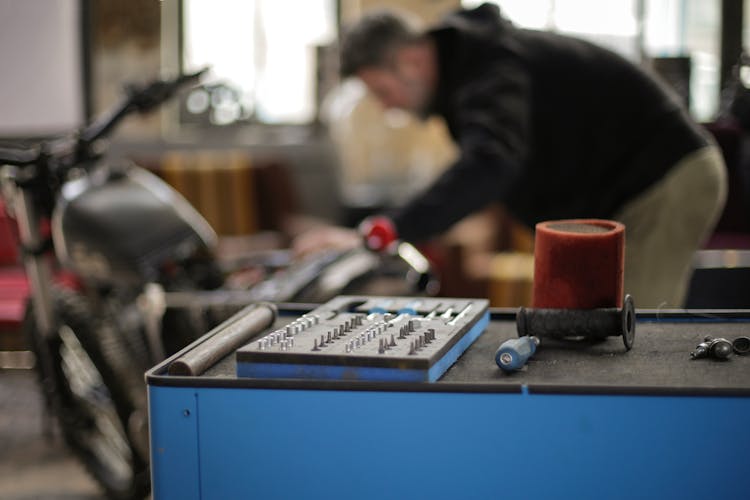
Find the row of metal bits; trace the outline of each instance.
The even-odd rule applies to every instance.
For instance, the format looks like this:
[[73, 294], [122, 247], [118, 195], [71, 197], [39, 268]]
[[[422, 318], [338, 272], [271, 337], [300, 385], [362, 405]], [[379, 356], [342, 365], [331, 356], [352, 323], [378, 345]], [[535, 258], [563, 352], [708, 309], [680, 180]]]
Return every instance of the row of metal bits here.
[[384, 354], [387, 349], [388, 351], [391, 347], [396, 345], [392, 334], [391, 336], [391, 340], [390, 344], [387, 338], [380, 337], [379, 341], [379, 345], [378, 352], [380, 354]]
[[426, 344], [436, 339], [436, 335], [434, 327], [429, 329], [424, 332], [424, 341]]
[[313, 326], [318, 324], [320, 320], [316, 314], [304, 314], [287, 325], [285, 329], [286, 330], [286, 334], [290, 336], [295, 335]]
[[[338, 326], [335, 326], [329, 331], [325, 341], [325, 343], [329, 343], [339, 339], [359, 326], [362, 325], [362, 316], [354, 316], [351, 320], [347, 320], [342, 323]], [[324, 343], [321, 338], [321, 345]]]
[[262, 338], [258, 342], [258, 349], [263, 350], [268, 348], [276, 344], [280, 344], [287, 339], [287, 334], [285, 330], [279, 329], [268, 334]]
[[[360, 332], [347, 342], [345, 350], [348, 353], [352, 352], [358, 348], [362, 347], [367, 343], [373, 340], [386, 331], [392, 325], [385, 322], [378, 322], [377, 324], [371, 325], [364, 331]], [[362, 316], [357, 316], [358, 319], [354, 325], [362, 325]]]
[[408, 325], [403, 325], [399, 330], [399, 334], [398, 338], [401, 339], [405, 339], [410, 332], [409, 327]]
[[338, 328], [334, 328], [333, 331], [328, 331], [327, 334], [321, 334], [319, 340], [315, 338], [312, 350], [315, 351], [322, 349], [326, 344], [330, 344], [334, 342], [338, 337]]
[[405, 339], [409, 334], [414, 332], [421, 327], [420, 321], [416, 319], [411, 319], [408, 323], [402, 326], [399, 331], [399, 339]]
[[339, 327], [341, 334], [347, 333], [355, 329], [363, 324], [363, 319], [361, 315], [356, 315], [350, 319], [345, 321], [341, 323]]
[[416, 355], [417, 351], [421, 349], [435, 339], [435, 334], [434, 329], [430, 329], [422, 335], [417, 337], [416, 339], [410, 342], [410, 346], [409, 355]]
[[347, 353], [353, 352], [354, 350], [364, 346], [366, 343], [374, 337], [372, 330], [367, 330], [366, 332], [362, 332], [358, 335], [348, 341], [345, 349]]
[[294, 337], [287, 337], [286, 339], [279, 343], [279, 347], [281, 351], [285, 351], [290, 349], [294, 347]]

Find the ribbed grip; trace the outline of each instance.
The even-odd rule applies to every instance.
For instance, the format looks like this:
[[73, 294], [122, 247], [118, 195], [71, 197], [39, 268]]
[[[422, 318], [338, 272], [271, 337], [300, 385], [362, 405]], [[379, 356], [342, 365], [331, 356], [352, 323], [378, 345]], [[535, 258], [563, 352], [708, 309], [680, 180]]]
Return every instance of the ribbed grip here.
[[612, 336], [623, 336], [623, 340], [627, 349], [631, 349], [635, 331], [635, 312], [632, 299], [629, 295], [625, 297], [623, 308], [575, 309], [557, 309], [521, 308], [516, 315], [517, 330], [519, 336], [531, 336], [553, 338], [559, 338], [579, 336], [591, 339], [602, 339]]

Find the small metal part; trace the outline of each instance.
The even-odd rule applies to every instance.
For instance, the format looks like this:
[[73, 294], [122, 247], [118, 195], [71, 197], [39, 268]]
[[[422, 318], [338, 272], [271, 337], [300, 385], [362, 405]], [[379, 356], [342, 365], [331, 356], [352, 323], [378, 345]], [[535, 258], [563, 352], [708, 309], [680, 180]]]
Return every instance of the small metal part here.
[[385, 344], [383, 339], [381, 337], [379, 340], [379, 345], [378, 352], [379, 354], [383, 354], [385, 351]]
[[722, 360], [727, 359], [733, 350], [733, 344], [726, 339], [722, 338], [714, 338], [707, 336], [704, 341], [697, 345], [695, 350], [690, 353], [691, 359], [707, 358], [708, 357]]
[[395, 338], [394, 334], [391, 334], [390, 339], [389, 346], [394, 347], [396, 346]]
[[410, 348], [408, 354], [408, 355], [412, 355], [416, 354], [414, 342], [415, 341], [411, 341], [410, 344]]
[[711, 340], [709, 350], [710, 356], [711, 356], [717, 359], [726, 359], [733, 351], [733, 347], [731, 342], [724, 338], [719, 338]]
[[334, 327], [333, 330], [333, 338], [335, 339], [339, 338], [339, 331], [338, 327]]
[[314, 339], [314, 344], [312, 350], [313, 351], [317, 351], [319, 350], [318, 346], [317, 339]]
[[732, 342], [733, 349], [736, 354], [742, 355], [746, 354], [750, 352], [750, 337], [746, 336], [742, 336], [735, 338]]
[[258, 344], [257, 348], [260, 350], [263, 350], [263, 342], [261, 339], [259, 342], [258, 340]]
[[351, 345], [348, 342], [345, 346], [345, 351], [346, 353], [350, 353], [352, 349]]
[[327, 335], [326, 343], [330, 343], [332, 342], [332, 338], [330, 330], [327, 334]]
[[325, 343], [325, 336], [322, 334], [321, 333], [320, 340], [320, 347], [324, 347], [323, 346]]
[[707, 342], [702, 342], [697, 345], [694, 351], [690, 352], [691, 359], [699, 359], [708, 357], [709, 349], [708, 351], [709, 343]]

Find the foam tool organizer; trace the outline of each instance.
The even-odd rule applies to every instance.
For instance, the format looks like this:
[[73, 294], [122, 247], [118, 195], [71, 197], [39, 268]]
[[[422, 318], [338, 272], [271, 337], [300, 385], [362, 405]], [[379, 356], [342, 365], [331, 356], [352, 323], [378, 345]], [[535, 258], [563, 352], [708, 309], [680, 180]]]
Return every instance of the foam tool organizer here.
[[420, 298], [360, 296], [339, 296], [296, 319], [287, 325], [255, 339], [236, 351], [237, 377], [383, 381], [437, 381], [485, 329], [489, 322], [488, 300], [481, 299]]

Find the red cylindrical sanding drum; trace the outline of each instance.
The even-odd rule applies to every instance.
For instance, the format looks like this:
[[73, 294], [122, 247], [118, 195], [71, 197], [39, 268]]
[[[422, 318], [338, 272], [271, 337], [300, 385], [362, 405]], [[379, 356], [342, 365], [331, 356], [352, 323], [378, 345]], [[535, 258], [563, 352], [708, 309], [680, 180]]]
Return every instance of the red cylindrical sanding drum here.
[[608, 307], [621, 307], [623, 302], [623, 288], [625, 225], [614, 221], [591, 219], [572, 219], [542, 222], [536, 225], [534, 261], [533, 306], [539, 308], [586, 309]]

